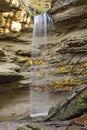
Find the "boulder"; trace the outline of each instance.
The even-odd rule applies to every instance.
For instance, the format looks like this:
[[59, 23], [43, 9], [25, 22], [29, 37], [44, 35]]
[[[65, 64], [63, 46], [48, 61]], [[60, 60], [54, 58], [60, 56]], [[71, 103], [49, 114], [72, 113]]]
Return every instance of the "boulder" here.
[[18, 65], [11, 63], [6, 63], [2, 64], [4, 63], [0, 63], [0, 84], [3, 84], [12, 82], [17, 81], [22, 79], [23, 77], [20, 73], [20, 71], [19, 73], [20, 67]]

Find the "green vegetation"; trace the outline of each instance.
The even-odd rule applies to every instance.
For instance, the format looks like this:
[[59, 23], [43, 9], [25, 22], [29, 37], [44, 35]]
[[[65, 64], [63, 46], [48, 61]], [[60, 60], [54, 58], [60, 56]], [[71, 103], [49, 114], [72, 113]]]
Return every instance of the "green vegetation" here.
[[32, 129], [33, 130], [42, 130], [40, 128], [31, 126], [29, 125], [25, 126], [24, 128], [24, 126], [22, 127], [18, 127], [17, 130], [27, 130], [28, 127]]
[[18, 130], [27, 130], [27, 129], [23, 127], [19, 127], [19, 128], [16, 129]]
[[37, 128], [32, 128], [32, 130], [42, 130], [40, 128], [36, 127]]
[[51, 8], [51, 2], [47, 2], [44, 0], [32, 0], [34, 1], [31, 0], [30, 3], [32, 6], [33, 7], [39, 11], [39, 12], [43, 13], [47, 11], [47, 10]]
[[71, 112], [71, 115], [75, 114], [73, 113], [79, 114], [85, 112], [83, 111], [87, 109], [87, 94], [84, 94], [76, 103]]
[[32, 119], [33, 118], [29, 115], [27, 116], [26, 116], [18, 120], [21, 121], [23, 120], [28, 121]]
[[77, 101], [76, 106], [83, 105], [87, 103], [87, 94], [86, 94], [83, 96]]
[[49, 116], [55, 109], [55, 107], [51, 107], [48, 113]]

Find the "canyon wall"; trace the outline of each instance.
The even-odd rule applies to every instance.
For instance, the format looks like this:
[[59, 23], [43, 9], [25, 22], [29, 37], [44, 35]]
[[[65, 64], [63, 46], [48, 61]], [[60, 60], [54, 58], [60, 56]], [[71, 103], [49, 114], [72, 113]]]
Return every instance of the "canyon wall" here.
[[[56, 76], [57, 75], [62, 75], [64, 78], [60, 81], [67, 84], [69, 81], [71, 87], [72, 86], [78, 86], [82, 85], [87, 84], [87, 45], [87, 0], [58, 0], [54, 2], [52, 8], [49, 12], [54, 21], [54, 25], [55, 31], [54, 30], [55, 36], [55, 41], [54, 43], [49, 45], [49, 48], [52, 56], [51, 57], [49, 56], [47, 57], [50, 63], [55, 67], [57, 66], [58, 68]], [[63, 80], [65, 81], [62, 81]]]

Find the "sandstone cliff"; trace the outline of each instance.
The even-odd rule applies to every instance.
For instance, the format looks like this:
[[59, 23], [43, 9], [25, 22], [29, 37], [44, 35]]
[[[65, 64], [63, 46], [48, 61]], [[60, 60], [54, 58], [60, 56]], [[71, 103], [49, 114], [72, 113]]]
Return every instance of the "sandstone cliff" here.
[[11, 0], [13, 1], [9, 0], [0, 0], [0, 35], [8, 34], [8, 33], [12, 31], [13, 32], [17, 32], [24, 29], [29, 28], [30, 24], [29, 25], [30, 21], [29, 12], [26, 11], [30, 11], [25, 9], [27, 8], [22, 7], [21, 2], [20, 4], [19, 0]]
[[[62, 87], [66, 89], [69, 85], [69, 88], [77, 88], [81, 87], [83, 90], [84, 86], [86, 86], [86, 90], [81, 94], [80, 93], [77, 99], [74, 97], [75, 98], [71, 101], [69, 101], [73, 96], [74, 94], [69, 98], [65, 100], [64, 104], [59, 105], [59, 107], [55, 108], [51, 114], [50, 113], [48, 117], [46, 120], [50, 119], [53, 117], [57, 116], [57, 119], [61, 119], [62, 118], [63, 120], [78, 117], [80, 118], [76, 119], [76, 120], [87, 125], [87, 114], [86, 116], [87, 110], [87, 97], [84, 104], [81, 98], [87, 96], [87, 51], [87, 1], [85, 0], [57, 0], [53, 5], [52, 9], [49, 12], [49, 14], [53, 17], [55, 29], [56, 40], [55, 44], [51, 44], [49, 47], [52, 52], [54, 52], [52, 55], [51, 59], [49, 56], [49, 61], [53, 67], [58, 68], [56, 71], [58, 71], [54, 74], [58, 76], [58, 78], [57, 82], [53, 84], [56, 88], [60, 88]], [[65, 107], [63, 112], [60, 117], [61, 106], [65, 105]], [[62, 76], [62, 80], [58, 79], [60, 78], [60, 76]], [[81, 117], [81, 115], [85, 115], [85, 117]], [[66, 106], [65, 103], [65, 102], [68, 102]], [[76, 92], [77, 95], [78, 91], [78, 89]], [[81, 110], [83, 111], [81, 114]], [[66, 112], [67, 110], [67, 114]]]
[[[65, 75], [64, 79], [65, 78], [69, 76], [71, 76], [73, 81], [72, 84], [78, 84], [79, 82], [79, 85], [83, 84], [87, 84], [87, 63], [87, 1], [85, 0], [57, 0], [54, 4], [51, 10], [49, 13], [52, 17], [54, 21], [55, 32], [56, 40], [55, 44], [51, 45], [51, 47], [50, 48], [53, 53], [51, 54], [54, 56], [48, 58], [51, 64], [53, 64], [53, 66], [56, 66], [63, 70], [58, 70], [57, 75], [60, 74]], [[66, 67], [67, 69], [64, 68]], [[75, 79], [75, 83], [74, 81]], [[68, 83], [68, 80], [67, 81]]]

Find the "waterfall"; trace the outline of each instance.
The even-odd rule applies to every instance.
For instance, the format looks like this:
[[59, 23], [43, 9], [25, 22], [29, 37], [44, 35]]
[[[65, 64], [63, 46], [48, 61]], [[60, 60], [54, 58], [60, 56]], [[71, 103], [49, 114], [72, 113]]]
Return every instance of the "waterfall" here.
[[[38, 55], [34, 53], [34, 49], [38, 49], [38, 47], [42, 42], [43, 47], [43, 51], [46, 51], [47, 45], [47, 29], [48, 25], [52, 24], [53, 22], [51, 17], [48, 17], [50, 16], [46, 13], [40, 15], [34, 16], [34, 27], [33, 31], [32, 44], [32, 53], [31, 58], [35, 59], [36, 57], [37, 59]], [[32, 88], [31, 86], [30, 91], [30, 95], [29, 93], [30, 97], [29, 96], [30, 100], [30, 114], [33, 118], [33, 116], [38, 116], [47, 115], [48, 113], [49, 107], [50, 109], [49, 100], [49, 96], [48, 91], [43, 91], [39, 89], [41, 88]], [[33, 75], [32, 77], [31, 75], [32, 81], [31, 85], [32, 84], [34, 83], [37, 84], [39, 77], [38, 79], [37, 73], [40, 73], [38, 72], [37, 72], [37, 68], [38, 68], [42, 65], [31, 65], [31, 68], [34, 68], [30, 70], [33, 72], [30, 72], [34, 74]], [[43, 79], [44, 85], [45, 90], [47, 87], [47, 80], [45, 75]]]
[[[40, 15], [34, 16], [34, 24], [33, 35], [32, 44], [32, 48], [39, 48], [38, 47], [38, 43], [39, 45], [41, 41], [41, 37], [43, 37], [44, 49], [46, 49], [47, 43], [47, 25], [50, 24], [53, 26], [53, 21], [51, 17], [48, 17], [50, 16], [46, 13]], [[35, 58], [36, 57], [33, 53], [33, 49], [32, 50], [32, 56], [30, 56]]]

